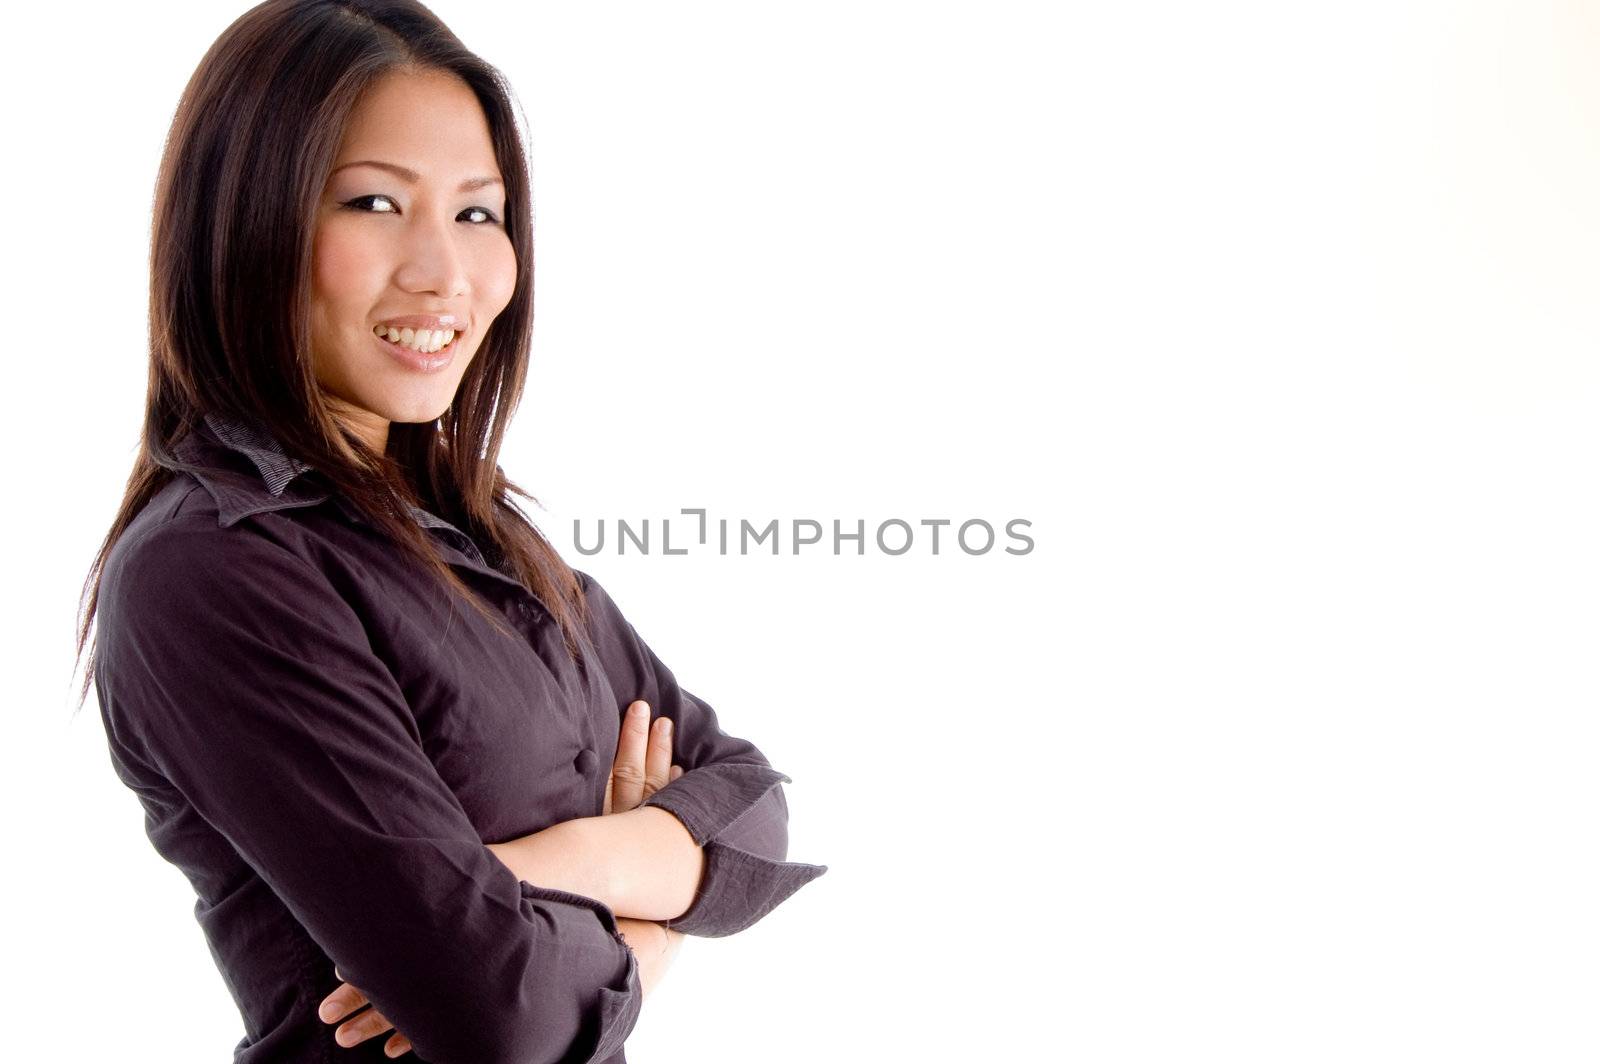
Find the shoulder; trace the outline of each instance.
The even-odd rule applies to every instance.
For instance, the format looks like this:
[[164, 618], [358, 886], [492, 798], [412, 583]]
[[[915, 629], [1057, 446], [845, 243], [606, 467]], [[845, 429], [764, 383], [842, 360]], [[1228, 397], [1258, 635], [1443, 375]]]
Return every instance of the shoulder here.
[[582, 595], [591, 609], [597, 601], [609, 604], [610, 600], [604, 588], [589, 574], [573, 566], [572, 571], [577, 580]]
[[198, 600], [223, 596], [241, 606], [251, 599], [283, 593], [286, 582], [302, 588], [313, 569], [283, 541], [257, 522], [247, 520], [225, 527], [219, 524], [215, 504], [193, 481], [175, 481], [156, 494], [127, 527], [107, 555], [100, 580], [100, 612], [105, 630], [140, 625], [192, 609]]
[[603, 586], [588, 573], [574, 567], [572, 570], [578, 581], [592, 624], [596, 619], [609, 620], [617, 611], [616, 604]]
[[618, 605], [602, 584], [588, 573], [574, 569], [583, 593], [586, 609], [588, 634], [609, 671], [620, 668], [637, 669], [640, 660], [639, 643], [636, 633]]

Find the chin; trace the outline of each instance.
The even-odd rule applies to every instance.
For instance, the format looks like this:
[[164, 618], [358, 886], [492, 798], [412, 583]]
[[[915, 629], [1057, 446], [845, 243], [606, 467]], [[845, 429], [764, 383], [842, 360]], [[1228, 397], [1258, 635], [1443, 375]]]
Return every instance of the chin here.
[[389, 412], [384, 415], [390, 422], [400, 424], [416, 424], [433, 422], [443, 415], [449, 408], [450, 400], [446, 399], [436, 404], [428, 404], [420, 406], [411, 404], [398, 404]]
[[367, 409], [376, 412], [392, 423], [424, 423], [434, 421], [448, 410], [455, 398], [458, 382], [453, 383], [447, 388], [439, 387], [447, 382], [435, 380], [430, 382], [411, 381], [398, 383], [402, 386], [382, 388], [380, 393], [366, 396], [369, 401], [361, 404]]

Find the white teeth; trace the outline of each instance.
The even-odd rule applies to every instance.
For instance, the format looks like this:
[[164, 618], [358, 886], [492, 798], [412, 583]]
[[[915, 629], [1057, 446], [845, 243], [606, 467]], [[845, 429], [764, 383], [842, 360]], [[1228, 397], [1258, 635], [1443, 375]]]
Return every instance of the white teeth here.
[[449, 345], [455, 337], [456, 333], [453, 329], [437, 330], [385, 327], [380, 325], [373, 328], [375, 334], [392, 342], [406, 346], [423, 353], [431, 353]]

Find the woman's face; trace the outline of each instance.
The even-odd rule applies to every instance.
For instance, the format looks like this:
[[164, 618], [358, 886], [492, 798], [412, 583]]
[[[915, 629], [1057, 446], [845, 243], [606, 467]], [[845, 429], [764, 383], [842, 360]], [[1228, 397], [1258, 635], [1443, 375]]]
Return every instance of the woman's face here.
[[[335, 413], [381, 453], [390, 422], [423, 423], [436, 419], [450, 406], [462, 377], [490, 324], [511, 300], [518, 264], [505, 226], [505, 192], [485, 116], [471, 88], [451, 74], [393, 72], [376, 83], [355, 109], [318, 209], [313, 250], [312, 351], [315, 374]], [[455, 331], [455, 340], [435, 353], [417, 352], [419, 326]], [[374, 332], [381, 325], [407, 329], [394, 344]]]

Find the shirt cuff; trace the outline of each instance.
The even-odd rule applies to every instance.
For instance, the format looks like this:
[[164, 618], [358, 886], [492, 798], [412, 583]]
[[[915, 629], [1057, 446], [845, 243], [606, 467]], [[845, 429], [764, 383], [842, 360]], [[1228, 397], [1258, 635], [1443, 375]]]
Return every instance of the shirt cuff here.
[[617, 1054], [636, 1025], [642, 1006], [643, 996], [641, 978], [636, 954], [618, 928], [614, 911], [602, 901], [559, 888], [536, 885], [519, 880], [522, 895], [527, 898], [578, 905], [592, 910], [605, 928], [624, 949], [629, 959], [621, 987], [601, 985], [599, 989], [599, 1007], [598, 1040], [593, 1051], [581, 1058], [584, 1064], [601, 1064]]
[[[660, 922], [669, 929], [701, 937], [725, 937], [750, 927], [806, 884], [826, 872], [829, 866], [783, 860], [787, 844], [785, 807], [777, 784], [793, 781], [789, 776], [767, 765], [723, 762], [694, 768], [652, 794], [641, 804], [661, 807], [677, 816], [704, 852], [705, 863], [699, 888], [689, 908], [681, 916]], [[743, 823], [737, 837], [748, 845], [740, 847], [731, 842], [733, 825], [753, 816], [765, 817], [762, 824]]]

